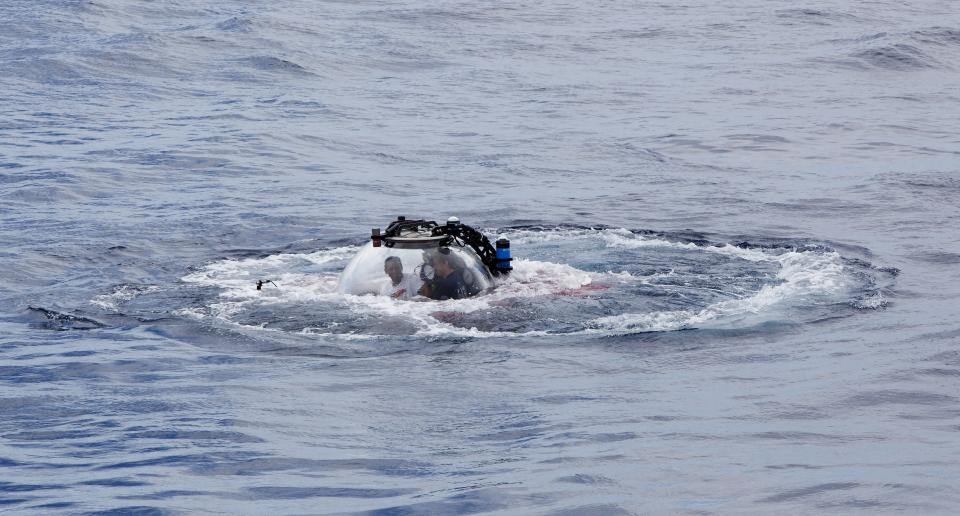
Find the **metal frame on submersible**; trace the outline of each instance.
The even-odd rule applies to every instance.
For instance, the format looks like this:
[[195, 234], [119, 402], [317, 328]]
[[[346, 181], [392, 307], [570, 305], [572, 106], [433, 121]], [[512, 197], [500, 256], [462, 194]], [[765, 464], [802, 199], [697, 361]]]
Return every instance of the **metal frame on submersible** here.
[[371, 237], [374, 247], [403, 245], [403, 231], [409, 231], [421, 234], [429, 231], [430, 237], [437, 237], [437, 245], [442, 246], [448, 246], [455, 242], [462, 246], [466, 245], [472, 248], [493, 276], [508, 275], [512, 269], [511, 263], [510, 241], [504, 237], [496, 241], [496, 248], [492, 245], [488, 238], [474, 228], [462, 223], [455, 217], [450, 217], [445, 225], [441, 225], [436, 222], [422, 219], [408, 220], [403, 216], [398, 216], [397, 220], [390, 223], [385, 231], [381, 232], [380, 228], [373, 228]]

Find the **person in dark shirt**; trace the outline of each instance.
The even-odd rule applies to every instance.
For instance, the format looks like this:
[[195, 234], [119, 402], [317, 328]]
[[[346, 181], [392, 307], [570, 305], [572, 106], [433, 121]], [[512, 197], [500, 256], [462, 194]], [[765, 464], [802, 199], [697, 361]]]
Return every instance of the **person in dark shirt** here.
[[471, 273], [467, 270], [462, 260], [446, 248], [442, 248], [433, 258], [434, 277], [428, 288], [425, 287], [427, 297], [437, 300], [454, 299], [459, 299], [472, 296], [479, 292], [474, 282], [470, 281]]

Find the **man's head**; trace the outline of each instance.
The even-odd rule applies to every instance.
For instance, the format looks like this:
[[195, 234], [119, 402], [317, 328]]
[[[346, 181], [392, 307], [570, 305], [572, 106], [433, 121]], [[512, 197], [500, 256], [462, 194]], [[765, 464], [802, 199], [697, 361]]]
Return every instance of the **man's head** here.
[[441, 277], [445, 277], [456, 270], [458, 264], [456, 258], [450, 250], [449, 248], [440, 248], [439, 252], [433, 257], [433, 265], [437, 275]]
[[389, 256], [384, 263], [384, 271], [390, 278], [393, 284], [397, 285], [401, 282], [403, 275], [403, 267], [400, 258], [396, 256]]

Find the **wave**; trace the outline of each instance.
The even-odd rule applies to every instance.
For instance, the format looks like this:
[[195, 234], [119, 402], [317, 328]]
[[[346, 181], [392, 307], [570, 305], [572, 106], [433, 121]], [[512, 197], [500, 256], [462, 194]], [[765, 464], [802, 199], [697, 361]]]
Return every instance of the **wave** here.
[[69, 85], [73, 86], [88, 85], [98, 85], [97, 81], [91, 78], [70, 60], [53, 57], [45, 57], [37, 59], [5, 60], [0, 61], [0, 70], [5, 76], [19, 80], [24, 80], [49, 85]]
[[58, 331], [77, 330], [85, 330], [103, 328], [107, 326], [106, 324], [91, 318], [84, 316], [71, 314], [41, 307], [30, 306], [27, 310], [29, 315], [30, 322], [32, 326], [39, 328]]
[[960, 46], [960, 29], [944, 27], [930, 27], [930, 28], [918, 30], [912, 33], [912, 38], [917, 41], [923, 43], [945, 46], [951, 45], [956, 46]]
[[851, 56], [864, 64], [871, 67], [902, 71], [907, 70], [914, 70], [937, 67], [939, 63], [932, 57], [915, 46], [903, 43], [872, 47], [855, 53]]
[[241, 17], [232, 17], [216, 24], [215, 27], [219, 30], [229, 32], [247, 32], [251, 30], [253, 23], [249, 18]]
[[860, 20], [857, 16], [847, 13], [829, 10], [809, 8], [790, 8], [776, 11], [776, 17], [790, 24], [794, 23], [812, 25], [833, 25], [837, 23], [855, 21]]
[[844, 57], [833, 60], [836, 64], [865, 70], [874, 69], [881, 69], [897, 71], [912, 71], [945, 67], [951, 65], [956, 59], [956, 46], [960, 45], [960, 30], [953, 28], [936, 26], [907, 32], [895, 33], [882, 32], [854, 37], [829, 40], [828, 42], [842, 47], [853, 46]]
[[291, 61], [271, 56], [252, 56], [236, 60], [250, 67], [263, 71], [309, 75], [314, 75], [302, 66]]
[[[642, 314], [630, 313], [596, 319], [592, 323], [593, 328], [619, 333], [658, 331], [669, 331], [692, 328], [702, 328], [708, 325], [725, 325], [767, 312], [776, 305], [788, 301], [796, 303], [807, 302], [817, 298], [827, 299], [841, 292], [847, 281], [840, 255], [834, 252], [822, 253], [792, 251], [773, 256], [754, 250], [747, 249], [745, 253], [732, 252], [741, 258], [753, 261], [775, 260], [781, 267], [775, 276], [781, 283], [765, 286], [749, 297], [719, 302], [696, 311], [686, 310]], [[739, 248], [720, 247], [710, 251], [727, 253]]]

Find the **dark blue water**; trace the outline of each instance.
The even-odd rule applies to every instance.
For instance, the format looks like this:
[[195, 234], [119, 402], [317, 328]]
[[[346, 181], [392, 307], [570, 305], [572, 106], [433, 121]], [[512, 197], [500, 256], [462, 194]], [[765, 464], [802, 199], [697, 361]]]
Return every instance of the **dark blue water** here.
[[[0, 1], [0, 407], [0, 511], [43, 514], [314, 514], [931, 513], [954, 514], [960, 506], [960, 389], [960, 16], [953, 2], [627, 2], [358, 2], [68, 1]], [[420, 303], [336, 294], [337, 275], [370, 232], [398, 215], [460, 219], [513, 241], [516, 272], [490, 295], [468, 300]], [[263, 277], [276, 281], [259, 292], [252, 285]]]

